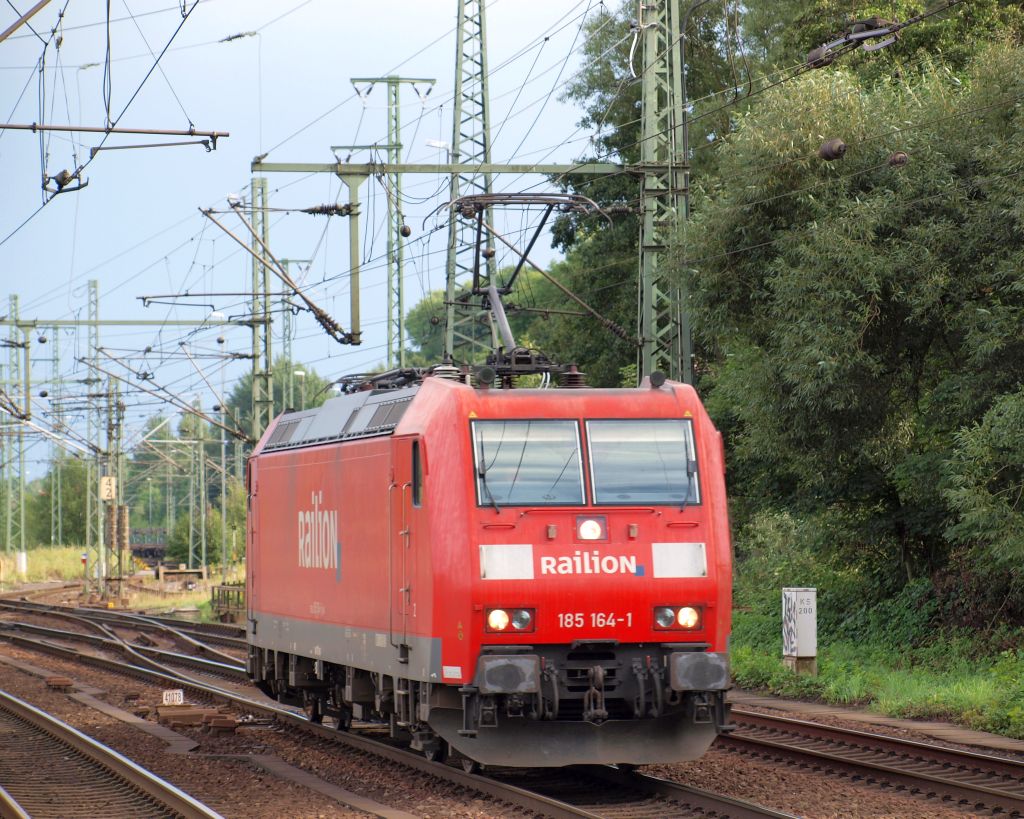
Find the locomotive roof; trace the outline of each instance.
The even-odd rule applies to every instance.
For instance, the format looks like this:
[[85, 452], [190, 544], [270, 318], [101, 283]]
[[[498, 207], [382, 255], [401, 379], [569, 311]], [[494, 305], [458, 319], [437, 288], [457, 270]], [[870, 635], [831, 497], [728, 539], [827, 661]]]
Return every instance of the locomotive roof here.
[[290, 412], [282, 418], [264, 446], [263, 451], [274, 451], [308, 446], [313, 444], [379, 436], [392, 434], [403, 414], [419, 389], [419, 385], [397, 390], [369, 390], [332, 398], [319, 407], [299, 412]]

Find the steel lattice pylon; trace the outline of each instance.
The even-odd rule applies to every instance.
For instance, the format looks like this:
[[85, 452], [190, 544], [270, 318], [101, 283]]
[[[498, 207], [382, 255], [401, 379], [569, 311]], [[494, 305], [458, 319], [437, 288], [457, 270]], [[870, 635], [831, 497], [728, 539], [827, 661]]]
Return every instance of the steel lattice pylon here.
[[641, 200], [642, 216], [640, 237], [639, 330], [641, 341], [640, 376], [660, 369], [676, 380], [693, 383], [689, 322], [685, 290], [667, 275], [666, 250], [684, 215], [687, 169], [681, 35], [681, 10], [678, 0], [660, 0], [649, 2], [640, 1], [638, 7], [643, 50], [641, 167], [644, 171]]
[[[485, 0], [459, 0], [451, 162], [470, 164], [490, 163], [489, 103], [486, 51]], [[453, 212], [449, 227], [446, 274], [446, 303], [445, 356], [455, 360], [457, 347], [469, 347], [460, 358], [467, 361], [472, 359], [474, 346], [478, 343], [474, 329], [483, 306], [478, 298], [456, 303], [456, 298], [472, 278], [473, 249], [476, 242], [476, 232], [472, 220], [463, 221]], [[452, 174], [449, 199], [452, 203], [461, 196], [490, 193], [492, 188], [491, 173]], [[496, 269], [495, 259], [487, 258], [486, 282], [493, 281]], [[493, 329], [480, 351], [489, 352], [492, 346]], [[488, 223], [494, 224], [489, 208], [484, 216]]]
[[[62, 478], [63, 454], [59, 442], [55, 441], [51, 444], [51, 455], [52, 463], [50, 479], [51, 545], [63, 545], [63, 518]], [[52, 394], [58, 397], [62, 384], [60, 370], [60, 333], [55, 327], [51, 339], [51, 350]], [[50, 401], [53, 428], [59, 432], [63, 431], [63, 401]]]
[[102, 425], [101, 410], [94, 394], [99, 392], [91, 388], [103, 382], [97, 377], [99, 362], [99, 301], [97, 280], [88, 280], [89, 352], [91, 365], [87, 378], [87, 394], [91, 394], [87, 416], [87, 439], [89, 443], [97, 446], [97, 453], [88, 459], [87, 467], [86, 512], [86, 539], [87, 569], [90, 575], [90, 581], [95, 577], [95, 591], [101, 595], [105, 593], [107, 569], [103, 532], [102, 506], [99, 496], [99, 481], [101, 473], [100, 454], [98, 444]]
[[[6, 515], [6, 534], [7, 550], [25, 551], [25, 445], [23, 425], [18, 420], [6, 425], [7, 451], [5, 478], [7, 494]], [[29, 413], [27, 389], [25, 385], [28, 374], [23, 368], [22, 361], [27, 338], [23, 338], [16, 326], [12, 324], [9, 341], [8, 383], [12, 394], [22, 393], [25, 406], [20, 407], [22, 412]], [[17, 322], [19, 311], [19, 300], [17, 295], [10, 295], [9, 300], [9, 311], [12, 318]], [[15, 475], [15, 458], [17, 462], [17, 474]]]
[[[274, 418], [271, 345], [269, 275], [266, 266], [255, 257], [264, 255], [259, 242], [254, 236], [252, 246], [254, 254], [252, 262], [252, 344], [253, 366], [251, 414], [252, 418], [251, 437], [257, 441]], [[269, 247], [269, 227], [266, 209], [268, 205], [267, 182], [266, 177], [253, 177], [251, 185], [251, 223], [256, 234], [262, 241], [264, 247]]]

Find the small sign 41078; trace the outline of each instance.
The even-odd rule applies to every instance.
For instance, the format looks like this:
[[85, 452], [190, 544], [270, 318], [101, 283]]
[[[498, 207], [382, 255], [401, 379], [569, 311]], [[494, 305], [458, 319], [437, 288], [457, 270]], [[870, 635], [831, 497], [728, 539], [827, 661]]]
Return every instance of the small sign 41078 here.
[[162, 704], [166, 706], [175, 705], [180, 705], [184, 704], [184, 693], [182, 689], [174, 689], [170, 690], [164, 690], [162, 693]]

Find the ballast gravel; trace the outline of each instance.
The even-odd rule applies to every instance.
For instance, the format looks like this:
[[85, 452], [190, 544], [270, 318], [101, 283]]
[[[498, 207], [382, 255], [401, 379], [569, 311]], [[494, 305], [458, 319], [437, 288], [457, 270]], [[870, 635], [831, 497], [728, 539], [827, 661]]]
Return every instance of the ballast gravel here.
[[[470, 819], [517, 817], [527, 815], [517, 809], [382, 759], [347, 750], [326, 740], [255, 720], [240, 727], [235, 734], [212, 736], [195, 727], [178, 729], [199, 744], [193, 752], [169, 754], [165, 742], [62, 694], [48, 690], [41, 679], [4, 664], [0, 666], [0, 687], [54, 714], [172, 782], [230, 819], [319, 819], [365, 815], [305, 787], [278, 778], [264, 770], [224, 755], [271, 754], [328, 782], [389, 807], [423, 817], [456, 817]], [[684, 764], [645, 766], [642, 771], [710, 791], [752, 801], [810, 819], [845, 819], [849, 817], [963, 817], [975, 814], [933, 801], [798, 768], [768, 759], [750, 758], [714, 747], [702, 759]], [[148, 719], [154, 720], [161, 693], [158, 686], [0, 642], [0, 654], [72, 678], [79, 684], [97, 689], [96, 697], [127, 711], [150, 708]], [[244, 713], [232, 708], [235, 718], [244, 718]]]

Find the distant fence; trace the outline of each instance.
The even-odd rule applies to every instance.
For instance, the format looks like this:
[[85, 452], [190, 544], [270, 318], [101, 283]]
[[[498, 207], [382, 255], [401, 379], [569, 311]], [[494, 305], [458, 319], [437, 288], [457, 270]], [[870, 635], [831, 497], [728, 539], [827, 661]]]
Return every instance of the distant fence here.
[[216, 585], [211, 588], [211, 607], [214, 614], [220, 622], [240, 623], [244, 621], [246, 608], [245, 601], [245, 587], [241, 584], [233, 584], [229, 585]]

